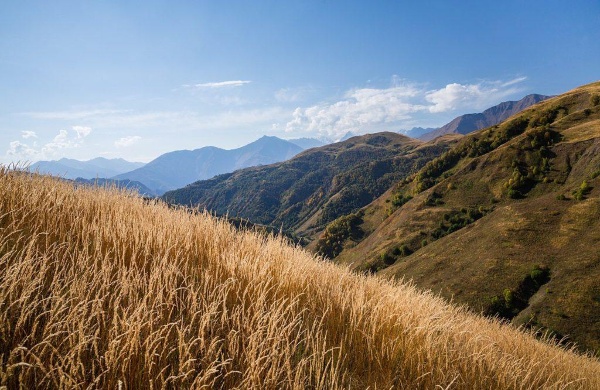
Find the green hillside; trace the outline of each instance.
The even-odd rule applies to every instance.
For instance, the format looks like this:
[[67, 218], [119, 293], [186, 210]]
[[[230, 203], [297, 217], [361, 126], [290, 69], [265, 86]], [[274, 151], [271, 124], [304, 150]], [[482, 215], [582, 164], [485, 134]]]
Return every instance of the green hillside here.
[[197, 182], [180, 189], [166, 193], [162, 198], [169, 202], [189, 206], [199, 206], [217, 214], [243, 218], [259, 224], [271, 225], [309, 236], [339, 216], [353, 212], [368, 204], [383, 193], [394, 183], [414, 173], [432, 159], [447, 150], [452, 141], [442, 140], [428, 144], [394, 133], [386, 132], [351, 138], [342, 142], [308, 150], [285, 162], [240, 170], [230, 174], [220, 175], [212, 179]]
[[394, 277], [412, 279], [417, 286], [431, 289], [456, 302], [468, 304], [474, 311], [500, 316], [515, 323], [550, 331], [557, 336], [577, 343], [583, 349], [600, 352], [600, 142], [600, 83], [593, 83], [535, 105], [501, 124], [464, 137], [448, 151], [425, 166], [416, 174], [402, 181], [358, 213], [360, 220], [351, 227], [360, 234], [348, 235], [339, 220], [330, 224], [317, 245], [323, 254], [335, 247], [340, 254], [334, 260], [357, 269]]

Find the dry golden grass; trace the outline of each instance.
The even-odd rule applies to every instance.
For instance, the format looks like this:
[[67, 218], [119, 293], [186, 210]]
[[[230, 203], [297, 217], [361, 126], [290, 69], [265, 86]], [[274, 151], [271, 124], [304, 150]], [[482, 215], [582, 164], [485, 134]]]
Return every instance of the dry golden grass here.
[[600, 388], [600, 362], [547, 344], [510, 327], [474, 315], [408, 285], [358, 275], [319, 260], [277, 238], [237, 232], [226, 223], [204, 214], [196, 215], [159, 204], [148, 204], [134, 195], [114, 190], [76, 188], [55, 179], [0, 169], [0, 386], [11, 388], [228, 388], [330, 388], [479, 389]]

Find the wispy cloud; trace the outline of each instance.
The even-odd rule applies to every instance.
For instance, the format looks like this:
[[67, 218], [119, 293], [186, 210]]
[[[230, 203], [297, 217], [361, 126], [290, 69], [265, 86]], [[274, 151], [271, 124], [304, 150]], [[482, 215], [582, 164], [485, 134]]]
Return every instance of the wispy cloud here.
[[354, 89], [347, 92], [342, 99], [332, 103], [324, 103], [304, 108], [298, 106], [293, 114], [293, 119], [285, 125], [286, 131], [311, 133], [336, 139], [349, 132], [358, 134], [383, 130], [398, 130], [418, 122], [416, 118], [428, 115], [430, 121], [432, 114], [448, 114], [462, 110], [472, 110], [485, 108], [498, 103], [503, 99], [522, 90], [518, 85], [527, 78], [521, 77], [506, 82], [498, 81], [484, 81], [474, 84], [451, 83], [440, 89], [428, 90], [422, 86], [393, 77], [390, 88], [370, 88]]
[[22, 131], [22, 138], [26, 139], [33, 138], [37, 138], [37, 136], [36, 132], [32, 131]]
[[61, 111], [37, 112], [24, 112], [19, 114], [36, 119], [51, 120], [79, 120], [93, 118], [100, 118], [106, 116], [110, 116], [118, 114], [123, 114], [129, 112], [130, 110], [97, 109], [96, 109], [92, 110], [83, 110]]
[[142, 139], [142, 137], [138, 136], [127, 136], [119, 139], [114, 142], [114, 145], [118, 148], [128, 147], [133, 145]]
[[506, 87], [523, 82], [523, 81], [527, 80], [527, 77], [519, 77], [508, 81], [501, 84], [502, 87]]
[[220, 88], [233, 87], [237, 87], [245, 85], [252, 82], [248, 80], [228, 80], [230, 81], [213, 82], [194, 84], [186, 84], [182, 86], [188, 88], [211, 89]]
[[278, 90], [274, 93], [275, 98], [278, 102], [287, 103], [292, 103], [300, 101], [304, 99], [309, 95], [315, 93], [315, 88], [309, 87], [297, 87], [293, 88], [282, 88]]

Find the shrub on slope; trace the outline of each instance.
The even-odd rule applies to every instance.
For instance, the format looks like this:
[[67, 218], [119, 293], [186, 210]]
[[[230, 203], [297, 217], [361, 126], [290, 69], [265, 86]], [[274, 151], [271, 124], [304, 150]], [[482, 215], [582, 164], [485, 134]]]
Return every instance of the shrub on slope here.
[[129, 193], [72, 186], [50, 178], [14, 172], [0, 167], [0, 380], [0, 386], [36, 388], [385, 388], [499, 388], [600, 388], [600, 362], [541, 342], [505, 325], [476, 316], [408, 285], [358, 275], [321, 261], [277, 238], [239, 232], [223, 221], [147, 202]]

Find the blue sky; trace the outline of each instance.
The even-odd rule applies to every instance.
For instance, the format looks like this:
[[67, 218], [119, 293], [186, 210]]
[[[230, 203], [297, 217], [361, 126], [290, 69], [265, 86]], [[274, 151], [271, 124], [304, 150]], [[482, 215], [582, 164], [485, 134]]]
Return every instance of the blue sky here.
[[344, 1], [340, 0], [258, 1], [27, 1], [7, 0], [0, 3], [0, 162], [69, 158], [121, 157], [134, 161], [148, 161], [168, 151], [213, 145], [225, 148], [239, 147], [266, 134], [283, 138], [316, 137], [336, 139], [349, 131], [357, 133], [441, 126], [456, 116], [484, 109], [505, 100], [517, 100], [529, 93], [558, 94], [600, 78], [600, 4], [599, 0], [555, 1], [551, 0], [463, 1]]

